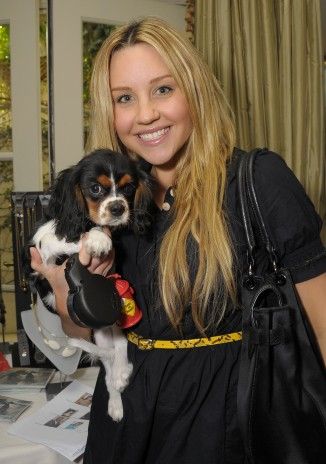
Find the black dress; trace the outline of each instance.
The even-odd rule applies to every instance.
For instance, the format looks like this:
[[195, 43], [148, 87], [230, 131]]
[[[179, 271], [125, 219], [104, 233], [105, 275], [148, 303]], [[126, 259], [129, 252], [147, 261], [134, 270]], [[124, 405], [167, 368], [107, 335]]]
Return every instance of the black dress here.
[[[129, 358], [134, 367], [130, 384], [123, 393], [124, 419], [115, 424], [107, 414], [108, 395], [104, 380], [104, 373], [101, 369], [94, 394], [90, 420], [88, 440], [84, 457], [84, 464], [205, 464], [238, 464], [245, 463], [240, 435], [237, 424], [236, 394], [239, 356], [241, 341], [217, 346], [187, 349], [142, 351], [129, 342]], [[321, 222], [300, 184], [278, 155], [267, 153], [259, 157], [255, 164], [255, 179], [257, 194], [272, 236], [279, 250], [281, 264], [290, 266], [294, 282], [300, 282], [314, 277], [326, 271], [326, 252], [319, 238]], [[158, 251], [161, 238], [169, 224], [169, 211], [156, 209], [154, 232], [150, 237], [136, 237], [130, 232], [124, 232], [116, 242], [118, 270], [133, 286], [138, 304], [143, 313], [143, 319], [133, 330], [146, 338], [159, 339], [177, 339], [181, 337], [171, 327], [162, 308], [157, 307], [156, 277]], [[229, 179], [226, 198], [230, 228], [238, 260], [238, 276], [245, 262], [244, 257], [245, 248], [236, 189], [235, 164], [241, 151], [237, 151], [229, 169]], [[241, 311], [231, 307], [223, 322], [214, 335], [241, 330]], [[186, 312], [183, 328], [183, 338], [200, 337], [193, 324], [190, 315]], [[169, 189], [164, 202], [173, 203], [173, 192]]]

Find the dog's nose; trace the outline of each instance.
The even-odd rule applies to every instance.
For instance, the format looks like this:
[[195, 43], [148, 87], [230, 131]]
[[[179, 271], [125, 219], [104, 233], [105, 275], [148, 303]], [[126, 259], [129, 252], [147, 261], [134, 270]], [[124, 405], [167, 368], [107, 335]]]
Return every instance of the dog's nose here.
[[116, 201], [116, 202], [111, 203], [109, 206], [109, 210], [112, 215], [118, 217], [122, 215], [125, 211], [125, 205], [121, 202]]

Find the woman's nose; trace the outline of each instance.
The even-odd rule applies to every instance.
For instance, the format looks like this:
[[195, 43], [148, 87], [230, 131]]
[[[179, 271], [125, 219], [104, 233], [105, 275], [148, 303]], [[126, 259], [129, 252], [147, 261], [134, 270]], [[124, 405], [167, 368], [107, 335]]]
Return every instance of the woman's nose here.
[[147, 101], [140, 101], [138, 105], [138, 123], [147, 124], [149, 124], [154, 121], [158, 119], [159, 119], [160, 115], [159, 109], [157, 107], [154, 102], [150, 100], [145, 100]]

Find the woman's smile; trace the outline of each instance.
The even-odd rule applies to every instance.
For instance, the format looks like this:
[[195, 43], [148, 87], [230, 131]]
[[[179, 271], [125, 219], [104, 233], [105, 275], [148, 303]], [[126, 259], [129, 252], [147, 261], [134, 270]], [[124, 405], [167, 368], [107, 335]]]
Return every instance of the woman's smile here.
[[161, 142], [169, 131], [170, 127], [165, 127], [167, 128], [158, 129], [154, 129], [151, 131], [147, 131], [139, 133], [138, 136], [145, 144], [155, 145]]

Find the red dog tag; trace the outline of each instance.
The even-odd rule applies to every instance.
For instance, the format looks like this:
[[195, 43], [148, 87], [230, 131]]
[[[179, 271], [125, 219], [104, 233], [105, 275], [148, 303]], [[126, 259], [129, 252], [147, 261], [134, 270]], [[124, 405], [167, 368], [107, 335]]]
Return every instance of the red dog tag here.
[[139, 309], [133, 296], [134, 291], [127, 280], [121, 279], [121, 276], [117, 274], [113, 274], [107, 277], [114, 279], [115, 287], [121, 298], [123, 303], [122, 308], [122, 315], [119, 321], [116, 321], [120, 328], [125, 329], [132, 327], [140, 321], [142, 317], [142, 313], [140, 309]]

